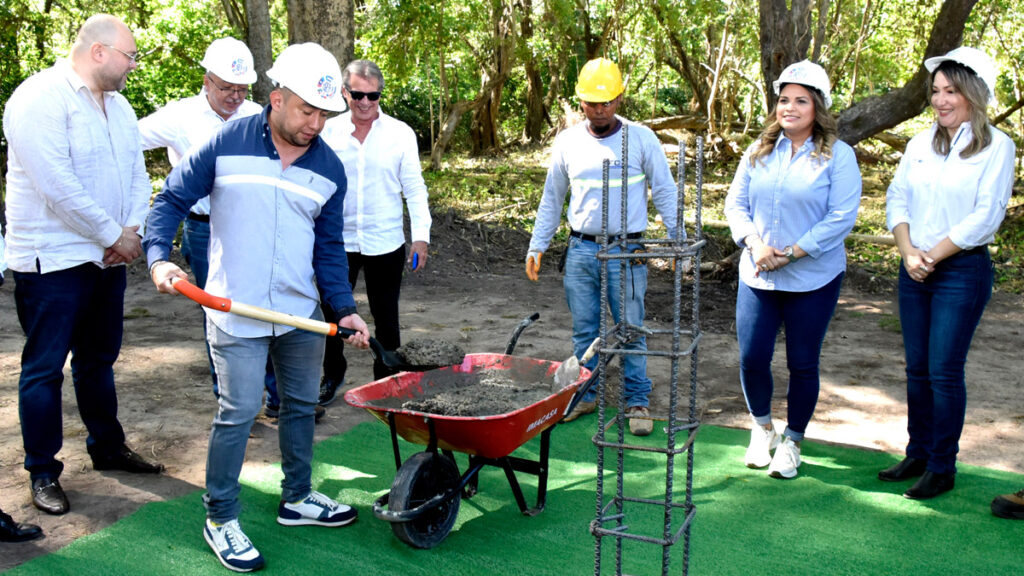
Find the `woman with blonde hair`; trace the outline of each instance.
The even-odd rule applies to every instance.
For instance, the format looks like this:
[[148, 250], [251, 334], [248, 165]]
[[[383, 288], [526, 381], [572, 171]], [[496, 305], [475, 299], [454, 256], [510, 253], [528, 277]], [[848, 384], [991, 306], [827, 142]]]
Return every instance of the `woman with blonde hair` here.
[[987, 105], [994, 101], [996, 69], [988, 55], [974, 48], [962, 47], [924, 62], [931, 75], [931, 103], [937, 122], [909, 142], [887, 193], [887, 225], [893, 233], [902, 259], [898, 283], [898, 299], [906, 362], [909, 440], [905, 460], [877, 474], [881, 480], [894, 482], [920, 477], [903, 495], [911, 499], [930, 499], [954, 488], [955, 463], [966, 410], [965, 364], [970, 343], [992, 291], [993, 269], [987, 248], [1002, 221], [1013, 188], [1015, 148], [1010, 138], [990, 125], [986, 115]]
[[[836, 122], [828, 111], [831, 103], [829, 78], [823, 68], [806, 60], [787, 67], [773, 85], [779, 100], [772, 114], [773, 122], [747, 151], [738, 168], [726, 200], [725, 210], [734, 240], [745, 249], [741, 259], [736, 308], [736, 327], [740, 353], [740, 379], [747, 405], [754, 422], [744, 462], [750, 468], [768, 467], [769, 475], [778, 478], [794, 478], [800, 465], [800, 445], [818, 399], [820, 350], [837, 301], [846, 266], [844, 240], [853, 227], [861, 195], [861, 178], [852, 147], [838, 140]], [[772, 422], [771, 404], [774, 388], [771, 366], [778, 327], [785, 326], [789, 383], [787, 395], [787, 426], [781, 438]]]

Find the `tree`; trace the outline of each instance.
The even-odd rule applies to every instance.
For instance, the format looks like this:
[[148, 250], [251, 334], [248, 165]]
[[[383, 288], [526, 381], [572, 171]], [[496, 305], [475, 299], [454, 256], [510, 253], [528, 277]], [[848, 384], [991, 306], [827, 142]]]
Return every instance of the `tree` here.
[[811, 0], [759, 0], [761, 45], [760, 59], [765, 91], [766, 105], [767, 110], [773, 109], [777, 98], [772, 87], [772, 83], [788, 65], [806, 58], [811, 42]]
[[354, 59], [355, 22], [354, 9], [356, 0], [287, 0], [289, 27], [289, 43], [316, 42], [334, 55], [342, 69]]
[[260, 73], [256, 83], [253, 87], [251, 97], [256, 102], [265, 105], [269, 102], [269, 94], [271, 90], [271, 82], [262, 72], [269, 70], [273, 63], [272, 44], [269, 8], [268, 0], [245, 0], [247, 26], [246, 29], [247, 43], [253, 55], [255, 68]]
[[[894, 126], [921, 113], [929, 102], [929, 74], [921, 60], [913, 77], [902, 87], [882, 95], [865, 98], [842, 112], [838, 120], [840, 138], [851, 145]], [[923, 59], [943, 54], [961, 44], [966, 22], [978, 0], [945, 0], [934, 22]]]

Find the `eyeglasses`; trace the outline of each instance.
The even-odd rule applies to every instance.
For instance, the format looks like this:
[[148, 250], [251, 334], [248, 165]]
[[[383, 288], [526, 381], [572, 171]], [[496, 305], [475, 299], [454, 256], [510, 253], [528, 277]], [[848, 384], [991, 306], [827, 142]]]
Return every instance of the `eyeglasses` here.
[[214, 86], [218, 90], [223, 93], [227, 93], [235, 95], [239, 97], [244, 97], [248, 93], [249, 87], [245, 86], [238, 88], [233, 88], [229, 86], [225, 87], [220, 86], [209, 74], [207, 77]]
[[347, 89], [348, 92], [351, 98], [356, 101], [362, 100], [364, 97], [369, 99], [369, 101], [378, 101], [381, 95], [381, 91], [367, 92], [358, 91]]
[[610, 101], [604, 102], [592, 102], [584, 101], [581, 103], [588, 107], [593, 108], [609, 108], [614, 102], [614, 100]]
[[133, 53], [129, 53], [122, 50], [112, 45], [108, 44], [103, 44], [104, 46], [114, 50], [122, 54], [127, 58], [133, 63], [137, 63], [140, 57], [138, 52]]

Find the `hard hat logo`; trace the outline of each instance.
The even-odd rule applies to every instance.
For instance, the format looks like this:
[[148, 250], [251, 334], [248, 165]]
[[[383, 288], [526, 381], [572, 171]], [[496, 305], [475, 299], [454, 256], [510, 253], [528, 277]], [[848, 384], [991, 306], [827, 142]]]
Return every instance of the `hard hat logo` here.
[[324, 76], [320, 78], [317, 87], [317, 92], [321, 98], [327, 99], [333, 97], [337, 90], [337, 86], [334, 79], [330, 76]]
[[234, 60], [231, 64], [231, 69], [232, 73], [236, 76], [241, 76], [247, 73], [249, 69], [245, 62], [241, 58]]

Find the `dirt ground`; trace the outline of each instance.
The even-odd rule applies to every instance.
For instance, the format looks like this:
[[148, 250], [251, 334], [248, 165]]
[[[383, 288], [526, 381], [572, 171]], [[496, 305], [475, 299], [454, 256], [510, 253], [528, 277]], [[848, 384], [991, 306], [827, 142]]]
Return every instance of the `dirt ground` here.
[[[200, 309], [185, 298], [157, 294], [140, 264], [129, 268], [124, 344], [116, 367], [121, 417], [130, 445], [146, 456], [166, 464], [167, 472], [157, 477], [94, 472], [84, 446], [85, 434], [70, 385], [64, 386], [64, 447], [59, 457], [66, 464], [61, 480], [71, 502], [71, 513], [56, 518], [31, 507], [28, 474], [24, 469], [16, 396], [23, 337], [14, 310], [13, 281], [0, 288], [0, 507], [21, 521], [42, 524], [47, 538], [32, 543], [0, 545], [0, 571], [58, 549], [77, 538], [98, 531], [149, 502], [177, 497], [203, 487], [207, 434], [215, 409], [203, 347]], [[425, 271], [406, 275], [402, 299], [403, 337], [440, 338], [457, 343], [468, 352], [502, 352], [519, 320], [536, 311], [542, 317], [519, 337], [516, 354], [560, 361], [571, 353], [570, 324], [555, 253], [547, 256], [539, 284], [527, 281], [521, 269], [528, 238], [519, 231], [492, 230], [449, 213], [436, 215], [430, 261]], [[851, 270], [823, 350], [821, 396], [808, 439], [900, 453], [906, 441], [902, 349], [891, 282]], [[974, 341], [968, 364], [969, 395], [967, 421], [961, 445], [961, 461], [1024, 474], [1024, 373], [1020, 359], [1024, 298], [997, 293], [988, 307]], [[703, 277], [700, 312], [703, 337], [699, 350], [698, 409], [707, 424], [747, 428], [749, 421], [738, 382], [733, 313], [736, 274]], [[668, 271], [653, 271], [648, 296], [648, 326], [662, 329], [671, 327], [673, 289]], [[275, 421], [260, 419], [252, 431], [246, 466], [264, 466], [279, 460]], [[315, 430], [320, 440], [372, 418], [338, 399]], [[654, 415], [666, 414], [671, 371], [667, 359], [653, 358], [648, 369], [655, 383], [652, 402]], [[348, 381], [356, 386], [372, 380], [370, 353], [351, 351]], [[777, 425], [784, 426], [785, 360], [781, 345], [775, 361], [777, 386], [775, 412]], [[683, 360], [679, 387], [689, 396], [688, 361]], [[669, 348], [665, 336], [650, 337], [651, 350]], [[368, 316], [362, 285], [356, 293], [364, 317]], [[690, 311], [689, 284], [684, 289], [683, 311]], [[380, 449], [388, 449], [383, 426]]]

